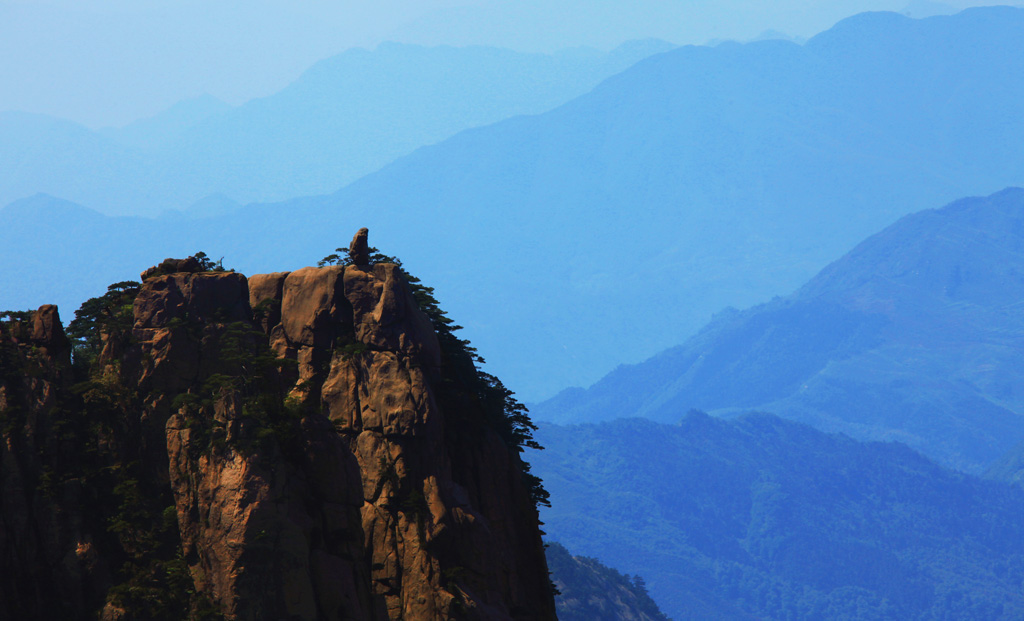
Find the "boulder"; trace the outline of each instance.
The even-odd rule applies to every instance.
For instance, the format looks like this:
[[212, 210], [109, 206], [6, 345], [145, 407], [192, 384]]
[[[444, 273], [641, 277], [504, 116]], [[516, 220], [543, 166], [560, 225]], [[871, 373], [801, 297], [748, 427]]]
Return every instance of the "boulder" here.
[[368, 229], [364, 227], [359, 229], [350, 243], [349, 252], [349, 257], [353, 264], [359, 266], [365, 266], [369, 264], [370, 260], [368, 241]]
[[183, 259], [167, 258], [158, 265], [149, 268], [140, 274], [141, 279], [143, 282], [152, 277], [162, 275], [177, 273], [192, 273], [201, 271], [202, 267], [195, 257], [190, 257]]
[[262, 328], [265, 333], [269, 333], [281, 320], [281, 309], [283, 298], [283, 290], [285, 279], [291, 272], [274, 272], [276, 273], [252, 275], [248, 278], [249, 302], [254, 314], [254, 321]]
[[135, 301], [133, 310], [136, 328], [150, 328], [163, 327], [172, 320], [191, 321], [203, 321], [215, 319], [225, 321], [248, 321], [251, 316], [247, 280], [243, 275], [233, 272], [200, 272], [196, 273], [178, 272], [151, 278], [145, 281]]
[[351, 323], [352, 310], [342, 291], [343, 276], [345, 268], [341, 266], [330, 266], [322, 268], [308, 267], [289, 273], [283, 281], [281, 320], [285, 336], [292, 345], [329, 347], [343, 325]]
[[58, 308], [54, 305], [48, 304], [40, 307], [32, 316], [32, 341], [38, 345], [47, 349], [52, 356], [70, 349], [70, 343], [66, 336], [58, 312]]
[[440, 364], [440, 346], [429, 319], [417, 306], [407, 282], [399, 267], [393, 264], [378, 264], [369, 269], [349, 267], [344, 274], [344, 293], [353, 309], [353, 319], [356, 339], [374, 348], [395, 350], [416, 357], [427, 369], [436, 370]]

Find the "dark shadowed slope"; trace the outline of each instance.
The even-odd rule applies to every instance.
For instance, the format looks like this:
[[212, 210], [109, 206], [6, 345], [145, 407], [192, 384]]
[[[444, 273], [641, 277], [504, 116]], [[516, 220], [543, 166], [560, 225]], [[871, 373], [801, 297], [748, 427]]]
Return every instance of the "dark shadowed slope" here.
[[[684, 48], [650, 57], [554, 111], [471, 130], [406, 157], [332, 195], [257, 207], [181, 230], [161, 225], [161, 234], [249, 271], [309, 264], [346, 240], [341, 232], [368, 225], [379, 248], [400, 248], [409, 265], [436, 286], [447, 306], [466, 321], [467, 334], [491, 355], [493, 368], [526, 399], [539, 400], [569, 385], [590, 385], [621, 362], [637, 362], [689, 337], [725, 305], [744, 307], [791, 291], [856, 244], [906, 214], [1024, 182], [1024, 30], [1024, 10], [994, 7], [918, 21], [894, 14], [865, 14], [846, 20], [802, 46], [778, 41]], [[67, 240], [42, 239], [37, 255]], [[19, 298], [2, 306], [31, 306]], [[19, 262], [3, 253], [0, 257], [8, 266]]]
[[450, 321], [425, 289], [409, 281], [399, 266], [359, 253], [358, 263], [250, 276], [221, 269], [201, 257], [170, 259], [146, 270], [141, 282], [119, 282], [85, 305], [65, 331], [54, 305], [26, 313], [0, 312], [0, 616], [7, 620], [263, 621], [556, 620], [536, 505], [547, 494], [519, 457], [533, 425], [496, 378], [480, 373], [468, 343], [453, 336]]
[[574, 556], [559, 543], [551, 543], [546, 546], [546, 557], [553, 581], [561, 593], [555, 598], [559, 621], [669, 621], [647, 593], [641, 577], [624, 575], [593, 558]]
[[547, 450], [530, 454], [530, 461], [551, 494], [552, 506], [541, 514], [549, 537], [579, 554], [596, 557], [621, 571], [643, 574], [649, 591], [664, 612], [675, 619], [843, 619], [958, 619], [1020, 619], [1024, 613], [1024, 521], [1024, 490], [943, 469], [901, 444], [863, 443], [760, 413], [726, 421], [694, 412], [674, 426], [636, 419], [564, 427], [542, 423], [538, 438]]
[[742, 312], [724, 312], [694, 338], [641, 364], [619, 368], [587, 390], [572, 389], [534, 408], [537, 417], [562, 422], [598, 421], [637, 415], [668, 423], [691, 407], [714, 411], [760, 409], [865, 439], [897, 439], [951, 466], [979, 472], [1024, 438], [1024, 369], [1021, 365], [1024, 347], [1024, 190], [1012, 189], [984, 198], [962, 200], [945, 207], [908, 216], [858, 246], [791, 295]]
[[487, 47], [453, 48], [384, 44], [372, 51], [354, 49], [317, 63], [281, 92], [232, 108], [209, 97], [182, 102], [156, 117], [121, 128], [93, 132], [72, 123], [17, 114], [0, 114], [0, 204], [43, 191], [116, 215], [154, 215], [168, 208], [182, 209], [210, 194], [222, 193], [239, 202], [282, 200], [302, 195], [330, 192], [421, 146], [448, 138], [459, 131], [516, 115], [541, 113], [589, 90], [605, 78], [645, 57], [672, 48], [669, 44], [654, 40], [628, 43], [609, 53], [580, 49], [551, 54], [529, 54]]

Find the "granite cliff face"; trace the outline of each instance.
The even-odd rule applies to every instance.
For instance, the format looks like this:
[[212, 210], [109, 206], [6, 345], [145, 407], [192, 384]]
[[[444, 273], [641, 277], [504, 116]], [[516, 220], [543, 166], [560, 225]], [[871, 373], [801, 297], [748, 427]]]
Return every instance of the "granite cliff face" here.
[[441, 340], [398, 265], [370, 262], [356, 251], [354, 263], [247, 277], [233, 272], [205, 271], [194, 260], [168, 261], [144, 273], [143, 284], [119, 283], [95, 304], [93, 332], [76, 332], [75, 362], [54, 306], [0, 320], [0, 409], [3, 413], [0, 484], [0, 575], [0, 615], [7, 618], [183, 619], [554, 619], [555, 613], [528, 468], [519, 458], [519, 447], [528, 431], [503, 386], [476, 369], [470, 349], [442, 329]]

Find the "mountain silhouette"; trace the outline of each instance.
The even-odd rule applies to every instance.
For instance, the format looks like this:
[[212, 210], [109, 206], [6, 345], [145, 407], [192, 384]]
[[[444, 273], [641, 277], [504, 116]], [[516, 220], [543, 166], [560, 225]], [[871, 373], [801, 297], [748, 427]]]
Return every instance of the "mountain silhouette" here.
[[[910, 213], [1024, 183], [1024, 129], [1019, 112], [1024, 102], [1024, 9], [995, 7], [918, 20], [892, 13], [867, 13], [845, 20], [802, 46], [783, 41], [680, 48], [649, 57], [554, 110], [473, 129], [417, 151], [329, 195], [258, 205], [178, 228], [161, 223], [158, 233], [122, 235], [115, 221], [93, 244], [115, 245], [125, 256], [175, 247], [189, 254], [199, 249], [249, 273], [311, 264], [345, 242], [352, 226], [369, 226], [380, 249], [402, 248], [403, 259], [465, 323], [468, 337], [489, 353], [492, 366], [525, 400], [539, 401], [570, 385], [590, 385], [620, 363], [636, 363], [688, 338], [725, 306], [744, 307], [790, 292], [862, 240]], [[6, 230], [17, 239], [36, 239], [32, 259], [1, 254], [14, 273], [23, 263], [44, 261], [50, 247], [78, 242], [60, 237], [39, 239], [31, 230]], [[110, 273], [96, 275], [94, 289], [58, 292], [37, 302], [61, 300], [74, 305], [112, 280]], [[8, 297], [15, 284], [0, 282], [0, 306], [32, 306], [36, 298]]]
[[868, 239], [830, 265], [793, 294], [747, 310], [724, 312], [693, 338], [638, 365], [621, 367], [587, 390], [570, 390], [532, 409], [537, 417], [562, 422], [591, 422], [635, 415], [669, 423], [692, 407], [723, 414], [746, 410], [766, 411], [862, 439], [899, 440], [952, 467], [980, 473], [1024, 438], [1024, 380], [1019, 361], [1024, 352], [1024, 320], [1019, 311], [1024, 294], [1024, 189], [1009, 189], [986, 198], [960, 200], [944, 208], [910, 215]]
[[180, 102], [163, 113], [118, 129], [110, 128], [94, 132], [73, 123], [40, 117], [26, 122], [26, 115], [0, 114], [0, 163], [5, 164], [0, 180], [0, 204], [41, 192], [59, 196], [113, 215], [154, 215], [166, 209], [182, 209], [210, 194], [223, 194], [240, 203], [281, 200], [332, 191], [423, 145], [438, 142], [462, 130], [517, 115], [541, 113], [587, 91], [608, 76], [623, 70], [642, 58], [672, 48], [666, 42], [651, 40], [626, 43], [610, 52], [579, 48], [551, 54], [529, 54], [489, 47], [426, 47], [385, 43], [373, 50], [353, 49], [316, 63], [282, 91], [233, 108], [209, 96]]

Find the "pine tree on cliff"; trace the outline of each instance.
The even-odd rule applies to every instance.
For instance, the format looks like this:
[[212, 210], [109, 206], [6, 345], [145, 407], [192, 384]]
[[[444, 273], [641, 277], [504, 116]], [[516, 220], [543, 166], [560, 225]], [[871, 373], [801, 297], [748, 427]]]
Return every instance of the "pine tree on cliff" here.
[[[509, 446], [521, 454], [524, 448], [544, 450], [534, 438], [533, 433], [537, 428], [530, 418], [528, 410], [501, 381], [481, 368], [485, 361], [467, 339], [462, 339], [455, 333], [464, 328], [455, 323], [440, 306], [434, 294], [434, 288], [424, 285], [420, 279], [407, 271], [400, 259], [380, 252], [377, 248], [368, 245], [368, 229], [362, 227], [355, 235], [348, 248], [340, 247], [317, 263], [318, 267], [330, 265], [369, 265], [390, 263], [400, 267], [419, 307], [429, 318], [441, 344], [442, 353], [466, 384], [472, 386], [476, 397], [483, 405], [490, 422]], [[541, 479], [531, 473], [529, 463], [523, 460], [523, 477], [535, 505], [550, 506], [549, 493], [544, 489]]]

